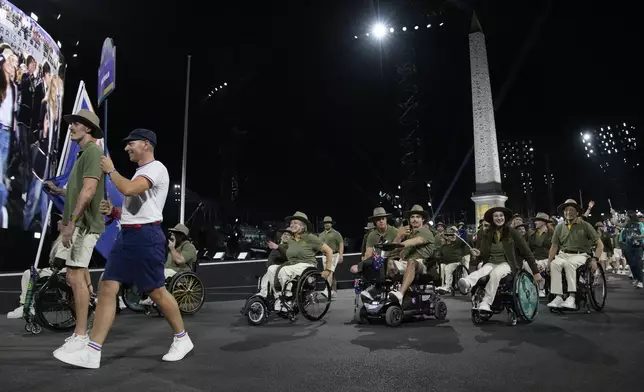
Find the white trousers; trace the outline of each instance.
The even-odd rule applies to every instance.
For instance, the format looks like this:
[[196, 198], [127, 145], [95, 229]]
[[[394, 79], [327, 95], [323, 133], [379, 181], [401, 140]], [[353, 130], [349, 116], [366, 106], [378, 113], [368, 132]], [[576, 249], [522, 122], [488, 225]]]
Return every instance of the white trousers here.
[[445, 264], [441, 264], [441, 276], [442, 286], [449, 287], [453, 286], [453, 274], [456, 269], [461, 263], [456, 262], [456, 263]]
[[265, 275], [261, 278], [259, 295], [265, 298], [269, 297], [268, 296], [269, 291], [269, 285], [272, 286], [275, 279], [275, 274], [280, 265], [273, 265], [269, 266]]
[[[297, 264], [284, 266], [279, 270], [278, 275], [278, 280], [280, 284], [282, 290], [288, 294], [292, 294], [292, 287], [286, 287], [287, 282], [301, 275], [306, 268], [310, 268], [313, 266], [309, 263], [299, 263]], [[280, 292], [275, 291], [275, 296], [278, 297], [282, 294]]]
[[164, 269], [164, 276], [166, 279], [173, 276], [177, 273], [177, 271], [173, 269], [166, 269], [168, 268]]
[[470, 274], [465, 278], [473, 287], [478, 281], [478, 280], [488, 275], [491, 277], [485, 287], [485, 295], [481, 302], [491, 306], [494, 301], [497, 290], [500, 282], [503, 278], [511, 273], [511, 269], [507, 261], [499, 264], [486, 263], [476, 271]]
[[577, 278], [576, 269], [586, 263], [589, 255], [583, 254], [572, 254], [559, 252], [551, 264], [551, 272], [550, 293], [557, 295], [563, 295], [562, 278], [562, 271], [565, 271], [567, 284], [567, 289], [570, 294], [576, 292]]
[[468, 254], [468, 255], [463, 256], [462, 263], [465, 267], [469, 270], [470, 263], [471, 257], [472, 256]]

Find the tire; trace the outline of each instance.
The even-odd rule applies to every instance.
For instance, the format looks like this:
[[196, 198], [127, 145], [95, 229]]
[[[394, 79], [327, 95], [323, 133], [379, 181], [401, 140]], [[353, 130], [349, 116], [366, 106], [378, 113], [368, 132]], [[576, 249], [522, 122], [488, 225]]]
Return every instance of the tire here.
[[[306, 319], [310, 321], [317, 321], [323, 318], [329, 310], [331, 302], [331, 288], [327, 280], [321, 276], [320, 272], [316, 270], [310, 270], [304, 272], [298, 280], [295, 295], [295, 299], [297, 303], [297, 308]], [[306, 310], [306, 306], [312, 302], [309, 300], [318, 301], [321, 299], [326, 302], [322, 310], [319, 315], [314, 316]]]
[[267, 320], [268, 313], [268, 309], [264, 301], [260, 298], [254, 298], [249, 300], [246, 306], [246, 317], [249, 325], [255, 326], [259, 326]]
[[441, 300], [436, 303], [435, 315], [434, 313], [435, 318], [439, 320], [443, 320], [446, 318], [447, 314], [447, 306], [445, 302]]
[[202, 282], [197, 275], [192, 272], [182, 272], [173, 276], [168, 285], [168, 290], [175, 298], [180, 310], [183, 315], [189, 315], [197, 313], [203, 305], [205, 301], [205, 288]]
[[[607, 287], [605, 273], [603, 268], [601, 264], [597, 263], [598, 270], [597, 268], [596, 274], [592, 274], [589, 267], [588, 272], [588, 278], [587, 282], [589, 282], [588, 297], [590, 303], [592, 308], [596, 311], [602, 311], [604, 307], [606, 302], [607, 292]], [[594, 285], [598, 278], [601, 280], [601, 284], [603, 288], [603, 291], [601, 295], [596, 295], [594, 289]]]
[[368, 316], [368, 314], [365, 308], [363, 306], [360, 310], [359, 315], [359, 322], [362, 324], [371, 324], [371, 320]]
[[516, 273], [513, 284], [513, 295], [515, 316], [529, 323], [535, 319], [538, 313], [539, 303], [538, 289], [531, 275], [523, 270]]
[[401, 325], [403, 318], [404, 314], [401, 307], [397, 305], [392, 305], [387, 308], [385, 316], [385, 320], [388, 326], [393, 327], [397, 327]]
[[[141, 298], [137, 291], [136, 286], [124, 286], [122, 292], [122, 298], [125, 305], [128, 309], [134, 312], [139, 313], [143, 313], [145, 310], [145, 306], [139, 304]], [[117, 302], [117, 309], [119, 309], [118, 304], [118, 296], [116, 300]]]
[[454, 296], [457, 291], [460, 292], [460, 289], [458, 285], [458, 281], [462, 278], [466, 277], [470, 274], [469, 273], [468, 269], [464, 266], [459, 264], [453, 273], [452, 288], [452, 293]]
[[[74, 300], [72, 288], [63, 281], [59, 279], [53, 279], [41, 287], [39, 291], [35, 293], [34, 304], [35, 319], [40, 325], [46, 329], [54, 331], [70, 331], [74, 330], [76, 321], [75, 316]], [[72, 316], [68, 319], [63, 319], [64, 321], [59, 323], [50, 321], [45, 314], [51, 309], [59, 309], [63, 312], [69, 312]], [[88, 311], [88, 320], [90, 315]]]

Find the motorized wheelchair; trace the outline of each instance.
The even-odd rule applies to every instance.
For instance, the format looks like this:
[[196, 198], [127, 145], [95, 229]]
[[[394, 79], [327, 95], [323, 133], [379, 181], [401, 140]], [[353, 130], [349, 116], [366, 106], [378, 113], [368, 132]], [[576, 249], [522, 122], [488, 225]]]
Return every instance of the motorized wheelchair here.
[[481, 278], [478, 281], [471, 289], [471, 297], [473, 307], [471, 313], [471, 319], [474, 324], [481, 324], [489, 320], [495, 314], [501, 313], [503, 310], [507, 310], [508, 324], [512, 326], [516, 325], [519, 320], [529, 323], [535, 319], [538, 313], [538, 308], [539, 300], [537, 287], [534, 282], [532, 275], [525, 270], [521, 269], [502, 278], [499, 284], [495, 298], [493, 303], [490, 307], [493, 312], [484, 312], [477, 310], [485, 294], [485, 287], [489, 280], [489, 275]]
[[381, 279], [365, 279], [360, 277], [355, 284], [357, 296], [369, 287], [374, 287], [369, 291], [373, 299], [367, 303], [362, 304], [359, 310], [359, 318], [361, 323], [368, 323], [384, 319], [387, 325], [394, 327], [400, 326], [405, 317], [424, 316], [433, 316], [441, 321], [447, 317], [447, 306], [438, 293], [434, 289], [435, 277], [429, 274], [417, 276], [408, 292], [404, 294], [403, 305], [389, 298], [389, 292], [400, 288], [401, 282], [392, 280], [387, 277], [387, 262], [386, 253], [404, 247], [400, 244], [394, 244], [384, 243], [375, 245], [372, 266], [374, 270], [379, 272]]
[[[165, 288], [175, 299], [182, 315], [189, 315], [197, 313], [203, 305], [205, 301], [205, 288], [202, 282], [196, 273], [199, 262], [195, 261], [191, 271], [181, 271], [170, 277], [166, 278], [165, 283]], [[136, 312], [143, 312], [147, 315], [151, 314], [154, 309], [160, 317], [162, 314], [161, 309], [155, 304], [151, 305], [143, 305], [138, 302], [143, 299], [147, 298], [146, 293], [141, 293], [137, 292], [136, 286], [124, 285], [122, 289], [122, 297], [126, 307]]]
[[[282, 293], [279, 298], [274, 298], [273, 289], [269, 288], [268, 298], [255, 294], [249, 297], [241, 310], [241, 314], [246, 317], [250, 325], [257, 326], [267, 321], [271, 313], [275, 312], [274, 308], [276, 300], [279, 299], [283, 310], [276, 311], [278, 316], [295, 321], [297, 314], [301, 312], [304, 317], [311, 321], [317, 321], [323, 318], [329, 310], [331, 302], [331, 288], [326, 278], [322, 277], [322, 273], [313, 266], [304, 270], [300, 275], [286, 282], [285, 287], [274, 287]], [[261, 277], [258, 278], [258, 292], [261, 288]], [[317, 304], [318, 312], [314, 311]], [[286, 294], [290, 287], [290, 294]]]
[[[598, 312], [603, 310], [606, 302], [607, 292], [607, 287], [605, 273], [601, 264], [598, 262], [593, 263], [592, 259], [589, 258], [586, 263], [577, 268], [576, 272], [577, 278], [577, 290], [575, 295], [576, 305], [576, 309], [558, 308], [549, 308], [552, 313], [562, 313], [568, 311], [578, 311], [584, 308], [587, 314], [591, 314], [591, 308]], [[547, 273], [545, 286], [548, 302], [552, 301], [555, 297], [550, 292], [550, 274]], [[562, 292], [567, 293], [567, 284], [565, 271], [562, 271]]]
[[[41, 333], [43, 327], [49, 330], [66, 332], [74, 330], [76, 321], [75, 314], [75, 303], [72, 288], [67, 284], [66, 279], [60, 272], [65, 266], [65, 259], [55, 258], [50, 264], [52, 276], [37, 278], [38, 273], [32, 266], [31, 277], [24, 306], [25, 330], [35, 335]], [[93, 316], [96, 306], [96, 297], [92, 296], [89, 303], [88, 316], [88, 330], [93, 325]], [[29, 312], [33, 301], [34, 315]]]

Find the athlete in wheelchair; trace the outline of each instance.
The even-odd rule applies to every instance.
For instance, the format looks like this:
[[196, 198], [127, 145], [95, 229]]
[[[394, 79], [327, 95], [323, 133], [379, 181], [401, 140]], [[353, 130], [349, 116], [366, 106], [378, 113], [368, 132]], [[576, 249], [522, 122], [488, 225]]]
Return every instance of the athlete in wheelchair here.
[[[598, 262], [603, 251], [603, 243], [594, 227], [580, 217], [583, 213], [582, 209], [574, 200], [570, 199], [558, 207], [559, 214], [564, 216], [565, 223], [557, 225], [553, 235], [548, 260], [550, 275], [549, 291], [555, 298], [547, 305], [552, 311], [579, 310], [585, 301], [588, 314], [591, 306], [598, 311], [604, 307], [606, 296], [606, 282], [603, 267]], [[590, 257], [593, 245], [595, 247], [594, 256]], [[564, 292], [568, 293], [567, 299], [563, 299]], [[563, 282], [565, 277], [565, 288]]]
[[[434, 237], [430, 230], [422, 226], [429, 214], [417, 205], [406, 213], [411, 226], [403, 226], [398, 232], [392, 243], [382, 243], [373, 245], [373, 253], [380, 252], [351, 269], [354, 273], [361, 272], [362, 276], [356, 284], [356, 291], [360, 291], [358, 314], [362, 323], [384, 318], [389, 326], [399, 326], [405, 316], [431, 315], [443, 320], [447, 314], [447, 307], [434, 289], [434, 283], [439, 281], [436, 263], [431, 259], [434, 255]], [[402, 273], [402, 283], [400, 278]]]
[[[515, 325], [519, 319], [530, 322], [535, 318], [538, 312], [538, 293], [535, 282], [542, 279], [537, 267], [534, 256], [524, 238], [514, 229], [507, 224], [513, 213], [508, 209], [501, 207], [494, 207], [485, 213], [484, 218], [491, 226], [480, 235], [480, 249], [472, 249], [472, 255], [482, 260], [483, 264], [479, 269], [468, 276], [459, 280], [458, 285], [462, 293], [471, 293], [473, 306], [471, 315], [473, 323], [478, 324], [488, 320], [494, 315], [506, 309], [508, 316], [509, 325]], [[533, 275], [523, 269], [523, 260], [527, 261]]]
[[455, 227], [450, 227], [441, 234], [441, 242], [438, 246], [437, 256], [441, 280], [441, 286], [436, 289], [442, 294], [452, 293], [453, 296], [458, 290], [458, 282], [460, 278], [468, 276], [469, 272], [464, 264], [464, 260], [470, 261], [464, 256], [470, 256], [469, 247], [458, 235], [458, 229]]
[[[269, 266], [269, 270], [260, 283], [260, 292], [248, 298], [241, 312], [247, 319], [250, 325], [256, 326], [266, 322], [271, 312], [275, 311], [278, 315], [293, 321], [299, 312], [307, 319], [311, 321], [318, 321], [329, 311], [331, 296], [331, 288], [326, 278], [332, 273], [333, 259], [333, 253], [330, 247], [322, 242], [313, 232], [313, 226], [304, 213], [297, 212], [286, 218], [292, 238], [286, 240], [282, 247], [285, 251], [287, 261], [277, 266]], [[317, 261], [315, 255], [320, 251], [325, 257], [325, 270], [321, 272], [316, 269]], [[271, 290], [270, 284], [273, 280], [275, 283]], [[271, 274], [276, 275], [276, 279], [271, 279]]]

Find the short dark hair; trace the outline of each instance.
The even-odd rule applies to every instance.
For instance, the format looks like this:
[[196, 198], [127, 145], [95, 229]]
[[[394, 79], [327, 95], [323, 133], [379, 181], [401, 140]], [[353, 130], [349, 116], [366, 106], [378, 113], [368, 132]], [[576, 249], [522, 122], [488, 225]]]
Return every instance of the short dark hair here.
[[36, 60], [32, 55], [29, 55], [27, 58], [26, 62], [27, 66], [28, 66], [33, 63], [37, 61]]

